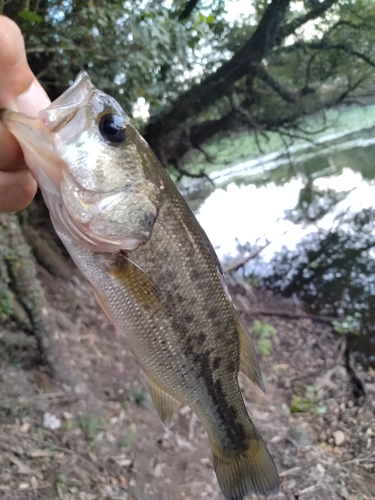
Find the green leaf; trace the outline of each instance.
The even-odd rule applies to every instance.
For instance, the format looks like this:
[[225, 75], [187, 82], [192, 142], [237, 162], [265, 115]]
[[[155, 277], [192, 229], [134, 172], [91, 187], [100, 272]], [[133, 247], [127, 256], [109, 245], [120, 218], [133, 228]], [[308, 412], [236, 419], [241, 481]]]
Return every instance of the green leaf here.
[[325, 415], [327, 412], [327, 406], [325, 405], [320, 405], [315, 409], [317, 410], [315, 410], [318, 415]]
[[18, 16], [25, 20], [30, 22], [39, 23], [43, 22], [43, 18], [41, 16], [34, 12], [29, 10], [23, 10], [18, 13]]
[[266, 356], [269, 356], [271, 352], [272, 348], [272, 344], [270, 340], [267, 338], [261, 338], [259, 339], [258, 340], [258, 348], [261, 353]]

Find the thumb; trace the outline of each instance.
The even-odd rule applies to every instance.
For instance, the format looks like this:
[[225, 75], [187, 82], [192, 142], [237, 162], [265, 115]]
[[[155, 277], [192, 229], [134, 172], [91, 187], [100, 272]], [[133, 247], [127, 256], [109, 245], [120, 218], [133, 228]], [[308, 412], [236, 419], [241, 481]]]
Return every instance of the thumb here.
[[0, 108], [4, 107], [16, 109], [24, 113], [34, 115], [40, 110], [48, 106], [50, 102], [45, 92], [33, 74], [27, 62], [23, 37], [19, 28], [13, 21], [4, 16], [0, 16]]

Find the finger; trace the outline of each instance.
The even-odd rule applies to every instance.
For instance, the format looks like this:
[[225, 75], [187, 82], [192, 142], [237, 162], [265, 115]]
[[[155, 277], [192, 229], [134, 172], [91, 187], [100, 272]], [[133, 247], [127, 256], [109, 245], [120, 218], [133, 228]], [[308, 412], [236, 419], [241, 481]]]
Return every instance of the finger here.
[[21, 149], [18, 143], [12, 134], [0, 123], [0, 143], [1, 147], [0, 162], [0, 170], [5, 170], [9, 171], [13, 170], [17, 170], [21, 168], [27, 168], [23, 161], [23, 157]]
[[0, 212], [15, 212], [26, 208], [32, 200], [35, 195], [37, 187], [36, 183], [30, 172], [25, 168], [10, 172], [8, 171], [0, 171]]
[[0, 107], [7, 107], [7, 104], [15, 101], [19, 110], [28, 114], [34, 114], [43, 108], [47, 107], [50, 102], [43, 89], [33, 74], [27, 62], [23, 38], [20, 30], [16, 24], [8, 18], [4, 16], [0, 16]]

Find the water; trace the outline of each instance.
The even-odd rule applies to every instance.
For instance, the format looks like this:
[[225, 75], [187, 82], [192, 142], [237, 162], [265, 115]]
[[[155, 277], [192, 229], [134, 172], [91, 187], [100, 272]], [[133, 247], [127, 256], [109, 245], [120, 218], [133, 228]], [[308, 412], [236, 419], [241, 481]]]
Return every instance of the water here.
[[[252, 253], [256, 248], [265, 247], [257, 258], [250, 261], [245, 267], [245, 275], [288, 296], [293, 296], [303, 301], [308, 311], [338, 317], [349, 322], [348, 336], [362, 363], [375, 366], [375, 249], [375, 127], [362, 128], [357, 126], [355, 130], [333, 133], [321, 138], [311, 147], [298, 145], [290, 153], [293, 165], [283, 151], [270, 153], [259, 158], [242, 162], [234, 167], [211, 173], [210, 177], [219, 185], [198, 207], [197, 216], [224, 264], [234, 260], [240, 254]], [[191, 190], [200, 203], [199, 190], [202, 186], [195, 182]]]

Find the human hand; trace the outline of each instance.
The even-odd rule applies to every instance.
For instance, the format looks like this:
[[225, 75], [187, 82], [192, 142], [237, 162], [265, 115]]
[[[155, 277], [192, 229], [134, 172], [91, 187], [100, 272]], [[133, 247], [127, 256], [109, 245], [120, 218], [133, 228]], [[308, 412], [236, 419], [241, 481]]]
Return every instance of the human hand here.
[[[6, 108], [16, 110], [31, 115], [36, 115], [40, 109], [47, 107], [50, 103], [49, 99], [33, 74], [27, 62], [23, 38], [19, 29], [15, 23], [4, 16], [0, 16], [0, 108]], [[0, 212], [14, 212], [25, 208], [31, 201], [35, 194], [37, 186], [24, 161], [21, 149], [14, 137], [0, 123]]]

